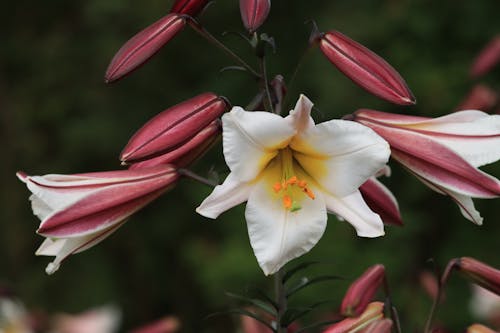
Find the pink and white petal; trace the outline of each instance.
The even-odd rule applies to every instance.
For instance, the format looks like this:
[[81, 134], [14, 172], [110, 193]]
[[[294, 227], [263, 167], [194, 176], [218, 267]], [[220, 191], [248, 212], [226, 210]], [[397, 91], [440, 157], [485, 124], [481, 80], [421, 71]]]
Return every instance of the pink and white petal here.
[[389, 189], [374, 177], [372, 177], [365, 182], [359, 189], [365, 202], [366, 202], [370, 209], [379, 215], [385, 224], [397, 225], [401, 226], [403, 223], [401, 217], [397, 200]]
[[430, 188], [438, 193], [450, 196], [452, 199], [458, 206], [463, 216], [470, 221], [477, 225], [483, 225], [483, 219], [479, 211], [476, 210], [473, 202], [471, 197], [464, 195], [432, 183], [412, 172], [417, 178]]
[[313, 128], [315, 124], [310, 114], [313, 106], [313, 104], [305, 95], [301, 94], [296, 104], [294, 109], [290, 111], [290, 115], [285, 118], [293, 123], [293, 125], [297, 131], [297, 135], [301, 135], [302, 132], [305, 132]]
[[224, 156], [227, 164], [230, 169], [241, 182], [253, 180], [276, 155], [279, 149], [286, 147], [296, 131], [290, 122], [277, 115], [266, 112], [248, 112], [239, 107], [234, 107], [231, 112], [226, 114], [222, 117], [223, 125], [223, 146]]
[[389, 144], [372, 130], [365, 126], [351, 121], [339, 120], [332, 120], [320, 124], [290, 142], [295, 158], [306, 171], [310, 175], [329, 192], [339, 197], [345, 196], [354, 192], [370, 177], [386, 164], [390, 155]]
[[196, 212], [203, 216], [213, 219], [215, 219], [222, 213], [237, 205], [247, 201], [251, 190], [250, 184], [240, 182], [234, 174], [230, 173], [222, 185], [216, 186], [211, 194], [196, 208]]
[[317, 243], [322, 236], [326, 227], [327, 217], [325, 206], [321, 192], [313, 190], [316, 195], [315, 200], [305, 197], [300, 203], [302, 209], [292, 212], [283, 207], [282, 199], [272, 193], [266, 180], [261, 180], [255, 186], [249, 197], [245, 213], [251, 245], [260, 266], [266, 275], [273, 274], [289, 261], [306, 253]]
[[50, 275], [56, 272], [59, 268], [61, 263], [69, 256], [83, 251], [95, 245], [105, 239], [126, 222], [121, 220], [121, 223], [100, 232], [76, 238], [55, 238], [53, 239], [47, 237], [38, 249], [35, 254], [39, 256], [55, 256], [54, 260], [46, 266], [46, 273]]
[[371, 210], [363, 199], [360, 192], [358, 191], [344, 197], [337, 197], [333, 195], [324, 194], [326, 204], [328, 211], [338, 215], [351, 224], [356, 230], [358, 236], [371, 238], [383, 236], [385, 234], [383, 223], [379, 215], [375, 213]]

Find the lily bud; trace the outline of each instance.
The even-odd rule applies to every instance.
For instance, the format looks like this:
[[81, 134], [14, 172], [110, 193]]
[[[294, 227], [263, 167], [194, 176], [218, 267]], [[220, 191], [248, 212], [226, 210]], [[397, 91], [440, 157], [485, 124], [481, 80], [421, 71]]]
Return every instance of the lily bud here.
[[270, 11], [271, 4], [270, 0], [240, 0], [240, 11], [243, 23], [246, 29], [251, 33], [258, 29], [265, 21]]
[[212, 93], [204, 93], [167, 109], [162, 112], [153, 118], [134, 134], [122, 152], [120, 158], [123, 163], [130, 163], [142, 161], [170, 152], [178, 148], [206, 127], [213, 121], [224, 113], [228, 107], [226, 100]]
[[386, 318], [381, 320], [375, 321], [370, 324], [364, 329], [359, 333], [391, 333], [393, 323], [391, 319]]
[[474, 283], [481, 286], [486, 289], [500, 296], [500, 270], [494, 268], [488, 265], [473, 258], [467, 257], [462, 257], [457, 260], [453, 261], [454, 267], [464, 274]]
[[472, 88], [468, 95], [466, 96], [457, 109], [458, 110], [469, 110], [473, 109], [480, 110], [487, 112], [491, 110], [497, 103], [499, 97], [497, 92], [487, 86], [482, 84], [478, 84]]
[[497, 333], [497, 331], [495, 331], [483, 325], [479, 324], [474, 324], [470, 326], [467, 329], [466, 333]]
[[176, 0], [173, 5], [170, 11], [172, 13], [184, 14], [189, 15], [193, 17], [199, 14], [204, 8], [207, 4], [209, 0]]
[[355, 112], [353, 120], [369, 127], [386, 140], [391, 147], [391, 156], [403, 165], [420, 180], [436, 192], [450, 196], [459, 206], [464, 217], [477, 224], [482, 224], [482, 218], [472, 202], [472, 197], [485, 198], [494, 198], [500, 195], [500, 181], [476, 168], [496, 161], [500, 158], [500, 115], [489, 115], [483, 112], [474, 110], [456, 112], [439, 118], [430, 118], [392, 114], [372, 110], [362, 109]]
[[379, 321], [383, 319], [383, 315], [384, 305], [382, 302], [373, 302], [368, 305], [364, 311], [360, 316], [353, 318], [347, 318], [326, 328], [322, 333], [340, 333], [359, 332], [362, 328], [367, 326], [374, 322]]
[[362, 276], [352, 283], [343, 299], [340, 310], [342, 315], [352, 317], [359, 316], [366, 308], [374, 296], [378, 289], [383, 284], [385, 273], [384, 265], [378, 264], [367, 269]]
[[[363, 198], [371, 210], [379, 215], [384, 223], [384, 224], [402, 226], [403, 222], [401, 217], [397, 200], [388, 188], [374, 177], [370, 177], [359, 189]], [[387, 167], [381, 172], [386, 172], [389, 177], [390, 171], [389, 167]]]
[[173, 333], [178, 332], [181, 327], [181, 321], [176, 317], [172, 316], [168, 316], [154, 322], [133, 330], [129, 333]]
[[412, 105], [416, 103], [415, 98], [405, 82], [398, 72], [379, 56], [370, 50], [341, 33], [337, 31], [331, 31], [321, 35], [319, 44], [321, 50], [331, 63], [335, 65], [338, 69], [354, 82], [372, 94], [392, 103], [400, 105]]
[[214, 120], [214, 121], [188, 141], [178, 148], [159, 156], [132, 164], [129, 169], [147, 168], [160, 165], [171, 164], [181, 168], [186, 167], [202, 156], [205, 152], [209, 150], [212, 145], [220, 136], [222, 128], [220, 120]]
[[81, 252], [97, 244], [115, 231], [134, 213], [155, 199], [171, 187], [180, 176], [173, 167], [168, 165], [154, 168], [67, 175], [52, 174], [43, 176], [29, 176], [22, 172], [17, 173], [18, 178], [26, 184], [29, 190], [33, 193], [30, 198], [32, 205], [33, 213], [42, 220], [37, 233], [47, 238], [36, 252], [36, 255], [55, 256], [55, 260], [47, 266], [46, 271], [50, 275], [58, 269], [62, 261], [72, 254]]
[[182, 30], [186, 23], [185, 18], [178, 14], [172, 13], [162, 18], [137, 34], [124, 44], [112, 59], [105, 73], [105, 82], [109, 83], [117, 80], [128, 74], [143, 64], [151, 57], [155, 54], [169, 41], [178, 33]]
[[470, 74], [473, 77], [478, 77], [483, 75], [487, 73], [496, 65], [500, 62], [500, 35], [497, 35], [489, 42], [479, 54], [474, 61], [471, 67]]

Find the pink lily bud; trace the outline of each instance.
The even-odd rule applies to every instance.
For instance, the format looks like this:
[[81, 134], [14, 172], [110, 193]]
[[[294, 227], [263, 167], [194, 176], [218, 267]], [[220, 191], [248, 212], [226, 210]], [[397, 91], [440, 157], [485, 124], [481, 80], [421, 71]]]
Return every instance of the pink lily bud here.
[[498, 96], [497, 92], [487, 86], [482, 84], [475, 85], [473, 88], [457, 108], [457, 110], [464, 110], [475, 109], [485, 111], [487, 112], [495, 106], [498, 100]]
[[359, 332], [361, 328], [367, 326], [371, 323], [379, 321], [383, 319], [383, 315], [384, 305], [382, 302], [373, 302], [368, 305], [364, 311], [360, 316], [351, 318], [347, 318], [326, 328], [322, 333], [340, 333]]
[[[400, 213], [398, 204], [396, 199], [390, 190], [383, 184], [374, 177], [370, 177], [359, 189], [363, 198], [371, 210], [379, 215], [384, 223], [384, 224], [402, 226], [403, 222]], [[387, 172], [390, 173], [390, 169], [387, 167]]]
[[480, 324], [473, 324], [467, 328], [466, 333], [496, 333], [498, 332], [485, 326]]
[[131, 331], [130, 333], [173, 333], [178, 332], [181, 326], [179, 319], [176, 317], [168, 316], [147, 325]]
[[267, 17], [270, 11], [271, 4], [270, 0], [240, 0], [240, 11], [243, 23], [246, 29], [251, 33], [255, 31], [263, 24]]
[[461, 272], [473, 282], [478, 285], [500, 296], [500, 270], [494, 268], [488, 265], [473, 258], [467, 257], [462, 257], [457, 260], [451, 261], [453, 267], [457, 269]]
[[439, 118], [431, 118], [400, 115], [371, 110], [363, 109], [358, 111], [353, 115], [354, 120], [369, 127], [386, 140], [391, 145], [391, 156], [400, 163], [425, 184], [439, 193], [450, 196], [459, 206], [464, 217], [477, 224], [482, 224], [482, 219], [478, 211], [474, 207], [471, 197], [486, 198], [492, 198], [500, 196], [500, 182], [495, 178], [481, 171], [477, 167], [497, 161], [500, 157], [500, 115], [489, 115], [483, 112], [472, 110], [456, 112]]
[[343, 316], [355, 317], [361, 315], [374, 296], [378, 289], [383, 283], [385, 275], [385, 270], [384, 265], [378, 264], [369, 268], [356, 280], [351, 284], [342, 301], [340, 312]]
[[405, 82], [398, 72], [379, 56], [370, 50], [341, 33], [337, 31], [331, 31], [321, 35], [319, 44], [321, 50], [331, 63], [354, 82], [372, 94], [392, 103], [400, 105], [412, 105], [416, 103], [415, 98]]
[[371, 323], [365, 328], [358, 332], [363, 333], [391, 333], [393, 323], [391, 319], [385, 318], [387, 319], [382, 319]]
[[155, 199], [171, 187], [179, 177], [177, 171], [170, 165], [146, 169], [113, 171], [68, 175], [52, 174], [41, 176], [29, 176], [22, 172], [17, 173], [18, 178], [26, 184], [29, 190], [33, 193], [30, 198], [33, 212], [41, 221], [37, 234], [47, 237], [35, 254], [39, 255], [55, 256], [55, 260], [47, 266], [46, 271], [49, 275], [54, 273], [69, 255], [83, 251], [97, 244], [115, 231], [134, 213]]
[[197, 15], [204, 9], [208, 2], [208, 0], [176, 0], [173, 5], [170, 11], [172, 13], [184, 14], [189, 15], [193, 17]]
[[164, 164], [172, 164], [181, 168], [186, 167], [202, 156], [206, 152], [210, 149], [213, 144], [220, 136], [222, 128], [220, 120], [214, 120], [214, 121], [188, 141], [179, 147], [165, 154], [142, 161], [143, 162], [132, 163], [129, 169], [147, 168]]
[[471, 77], [478, 77], [483, 75], [489, 72], [500, 60], [500, 35], [497, 35], [489, 42], [479, 54], [474, 61], [471, 67], [470, 72]]
[[109, 83], [117, 80], [128, 74], [143, 64], [156, 53], [177, 34], [182, 30], [185, 25], [186, 21], [182, 15], [171, 13], [157, 21], [137, 34], [125, 43], [114, 56], [105, 73], [105, 82]]
[[223, 114], [228, 109], [227, 100], [212, 93], [204, 93], [167, 109], [160, 113], [150, 120], [134, 134], [120, 155], [120, 161], [127, 163], [142, 161], [148, 159], [170, 152], [178, 148], [206, 127], [213, 121]]

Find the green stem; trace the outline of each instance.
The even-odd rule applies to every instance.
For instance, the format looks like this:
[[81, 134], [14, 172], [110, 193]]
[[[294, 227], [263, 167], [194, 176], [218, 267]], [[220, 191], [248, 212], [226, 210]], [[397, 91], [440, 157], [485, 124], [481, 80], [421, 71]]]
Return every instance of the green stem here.
[[231, 58], [237, 63], [243, 67], [257, 79], [262, 79], [261, 75], [255, 71], [252, 67], [226, 46], [214, 36], [206, 29], [195, 20], [191, 17], [187, 17], [188, 22], [191, 27], [199, 34], [206, 39], [211, 43], [223, 51]]
[[287, 327], [282, 325], [282, 320], [284, 315], [287, 310], [287, 301], [285, 287], [283, 281], [283, 276], [284, 274], [283, 269], [280, 269], [274, 276], [275, 291], [276, 303], [278, 306], [278, 314], [276, 319], [277, 323], [276, 332], [279, 333], [286, 333]]
[[401, 327], [399, 319], [399, 317], [395, 308], [393, 305], [391, 294], [388, 281], [386, 277], [384, 276], [383, 284], [384, 288], [384, 291], [387, 298], [387, 305], [388, 305], [391, 317], [394, 323], [394, 328], [395, 326], [396, 333], [401, 333]]
[[269, 88], [269, 84], [266, 65], [265, 59], [264, 55], [263, 57], [260, 57], [260, 59], [261, 75], [263, 80], [264, 88], [266, 95], [266, 102], [264, 103], [266, 106], [267, 111], [274, 113], [274, 109], [272, 100]]

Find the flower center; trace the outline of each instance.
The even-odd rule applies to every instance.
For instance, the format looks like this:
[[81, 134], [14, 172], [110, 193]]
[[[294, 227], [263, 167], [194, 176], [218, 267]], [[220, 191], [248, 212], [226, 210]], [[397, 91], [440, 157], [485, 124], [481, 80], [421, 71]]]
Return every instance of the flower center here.
[[273, 184], [273, 191], [282, 197], [283, 207], [292, 212], [296, 212], [302, 208], [297, 199], [305, 194], [307, 196], [311, 199], [315, 199], [314, 193], [309, 189], [305, 180], [301, 179], [295, 174], [293, 164], [293, 155], [290, 148], [282, 149], [277, 157], [281, 160], [281, 179]]

